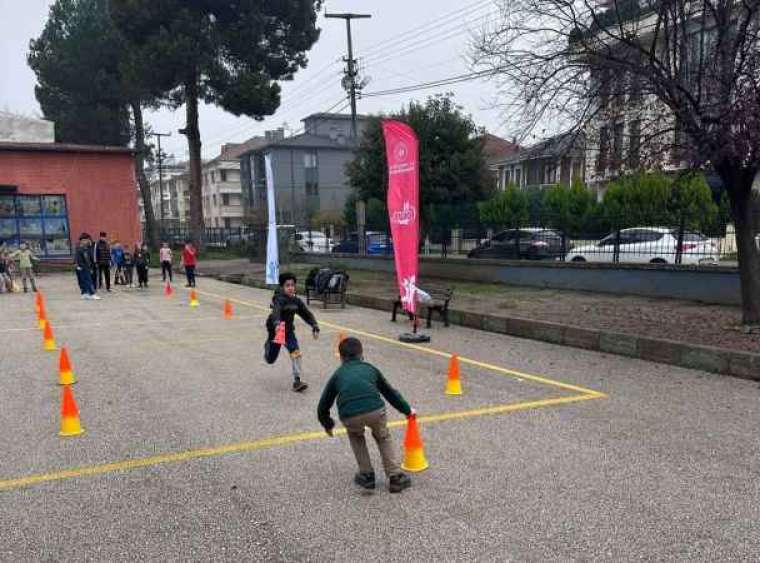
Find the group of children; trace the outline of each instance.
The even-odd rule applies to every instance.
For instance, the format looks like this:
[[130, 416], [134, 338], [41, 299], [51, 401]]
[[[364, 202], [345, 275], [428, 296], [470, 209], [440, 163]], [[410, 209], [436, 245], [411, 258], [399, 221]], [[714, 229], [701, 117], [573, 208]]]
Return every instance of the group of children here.
[[[399, 392], [392, 387], [377, 368], [364, 360], [362, 343], [353, 337], [342, 340], [339, 346], [341, 365], [330, 378], [323, 391], [317, 409], [317, 417], [327, 433], [332, 436], [335, 423], [330, 414], [331, 407], [337, 401], [339, 418], [345, 427], [359, 469], [354, 478], [356, 484], [366, 489], [375, 489], [376, 481], [365, 439], [365, 428], [369, 428], [379, 449], [390, 492], [397, 493], [411, 486], [411, 479], [400, 470], [391, 435], [387, 427], [387, 416], [383, 397], [396, 409], [408, 417], [415, 416], [415, 412]], [[319, 337], [320, 330], [316, 318], [296, 294], [296, 277], [290, 273], [283, 273], [279, 278], [279, 286], [272, 297], [271, 312], [266, 321], [267, 337], [264, 348], [265, 361], [271, 365], [275, 362], [283, 344], [289, 353], [292, 367], [293, 391], [302, 392], [309, 386], [302, 380], [302, 355], [296, 334], [294, 319], [297, 314], [310, 326], [315, 340]], [[277, 337], [284, 332], [284, 340]]]
[[17, 274], [21, 277], [23, 292], [27, 293], [30, 288], [33, 292], [37, 291], [34, 271], [33, 266], [33, 262], [38, 261], [37, 257], [25, 242], [20, 242], [18, 250], [10, 250], [4, 245], [0, 246], [0, 293], [21, 291], [15, 278]]
[[[147, 288], [149, 280], [150, 252], [148, 245], [144, 243], [135, 244], [134, 249], [122, 246], [119, 242], [108, 243], [107, 233], [102, 232], [96, 243], [87, 232], [80, 235], [75, 257], [77, 277], [83, 299], [99, 299], [95, 291], [105, 285], [107, 291], [111, 292], [111, 268], [114, 267], [114, 284], [127, 286], [131, 288], [135, 287], [134, 275], [137, 273], [137, 288]], [[188, 282], [186, 287], [195, 287], [195, 269], [197, 261], [197, 251], [188, 239], [182, 253], [182, 262], [185, 268]], [[168, 243], [164, 242], [159, 253], [163, 281], [173, 282], [172, 259], [172, 251]]]

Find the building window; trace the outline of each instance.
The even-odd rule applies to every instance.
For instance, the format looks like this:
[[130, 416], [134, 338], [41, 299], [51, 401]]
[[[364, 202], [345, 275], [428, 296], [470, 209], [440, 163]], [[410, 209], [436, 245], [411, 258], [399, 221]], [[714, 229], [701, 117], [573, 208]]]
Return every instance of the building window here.
[[215, 194], [213, 194], [212, 198], [213, 202], [213, 206], [216, 207], [217, 205], [217, 195]]
[[639, 168], [640, 164], [640, 135], [641, 123], [638, 119], [629, 123], [629, 140], [628, 163], [629, 168], [634, 170]]
[[222, 205], [225, 206], [229, 206], [230, 204], [230, 195], [225, 193], [226, 194], [222, 194]]
[[509, 186], [512, 181], [512, 170], [513, 169], [509, 168], [505, 170], [505, 180], [503, 188], [504, 186], [505, 190], [507, 186]]
[[307, 196], [317, 196], [319, 192], [318, 163], [317, 158], [317, 152], [312, 150], [304, 153], [304, 172], [305, 190]]
[[230, 229], [231, 227], [231, 218], [224, 218], [224, 226], [226, 229]]
[[71, 246], [66, 201], [64, 195], [0, 195], [0, 238], [11, 248], [16, 249], [20, 242], [26, 242], [34, 253], [41, 257], [58, 257], [71, 255]]
[[613, 142], [613, 159], [612, 168], [617, 171], [621, 166], [623, 161], [624, 127], [624, 123], [621, 122], [614, 125]]
[[515, 175], [515, 185], [518, 187], [522, 186], [521, 185], [521, 169], [517, 168], [519, 169], [515, 169], [514, 173]]
[[227, 171], [225, 170], [220, 170], [220, 182], [226, 182], [227, 180]]
[[600, 128], [599, 135], [599, 151], [597, 157], [596, 168], [598, 173], [603, 174], [607, 168], [607, 162], [609, 147], [609, 129], [606, 125]]

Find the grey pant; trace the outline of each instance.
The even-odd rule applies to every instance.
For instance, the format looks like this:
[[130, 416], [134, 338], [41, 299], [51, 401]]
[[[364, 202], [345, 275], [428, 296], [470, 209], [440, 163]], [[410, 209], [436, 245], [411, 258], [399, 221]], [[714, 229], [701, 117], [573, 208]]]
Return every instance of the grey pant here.
[[385, 408], [341, 420], [346, 428], [349, 441], [358, 464], [360, 472], [368, 473], [373, 471], [369, 453], [365, 438], [365, 426], [370, 429], [380, 452], [384, 469], [387, 476], [398, 474], [400, 470], [390, 433], [387, 427], [387, 420]]
[[23, 286], [25, 291], [27, 290], [27, 280], [31, 281], [31, 286], [34, 291], [36, 291], [35, 279], [33, 269], [31, 268], [20, 268]]

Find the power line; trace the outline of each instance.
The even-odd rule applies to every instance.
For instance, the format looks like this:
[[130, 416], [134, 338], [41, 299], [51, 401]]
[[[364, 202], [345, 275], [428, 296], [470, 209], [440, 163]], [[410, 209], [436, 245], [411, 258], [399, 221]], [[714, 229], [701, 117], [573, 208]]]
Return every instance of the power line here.
[[410, 92], [454, 84], [491, 76], [497, 74], [501, 69], [492, 69], [458, 75], [437, 80], [409, 85], [391, 89], [365, 93], [363, 96], [368, 97], [376, 97]]

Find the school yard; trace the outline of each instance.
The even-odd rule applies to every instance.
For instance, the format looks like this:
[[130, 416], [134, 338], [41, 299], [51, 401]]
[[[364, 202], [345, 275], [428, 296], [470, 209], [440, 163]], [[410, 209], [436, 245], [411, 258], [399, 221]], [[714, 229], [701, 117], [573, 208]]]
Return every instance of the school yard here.
[[[316, 311], [323, 333], [316, 342], [300, 324], [307, 392], [292, 393], [289, 364], [284, 356], [274, 367], [264, 364], [262, 350], [268, 292], [201, 278], [198, 284], [200, 307], [189, 309], [184, 289], [167, 299], [156, 279], [148, 291], [118, 289], [98, 302], [80, 300], [73, 275], [51, 274], [39, 279], [58, 346], [67, 345], [78, 381], [73, 387], [85, 433], [77, 437], [58, 437], [61, 389], [57, 384], [58, 353], [43, 351], [31, 295], [0, 295], [0, 561], [125, 561], [252, 560], [261, 561], [756, 560], [760, 557], [760, 459], [758, 383], [455, 327], [433, 326], [431, 344], [409, 348], [395, 339], [406, 326], [391, 324], [388, 313], [359, 309]], [[345, 436], [326, 437], [314, 414], [321, 388], [335, 368], [334, 341], [340, 331], [363, 339], [367, 360], [376, 364], [417, 410], [430, 469], [413, 475], [413, 487], [399, 495], [388, 494], [382, 477], [374, 494], [361, 491], [353, 483], [354, 461]], [[449, 353], [460, 354], [464, 396], [443, 394]], [[394, 433], [400, 449], [404, 418], [393, 411]], [[234, 319], [222, 319], [223, 298], [232, 299]]]

